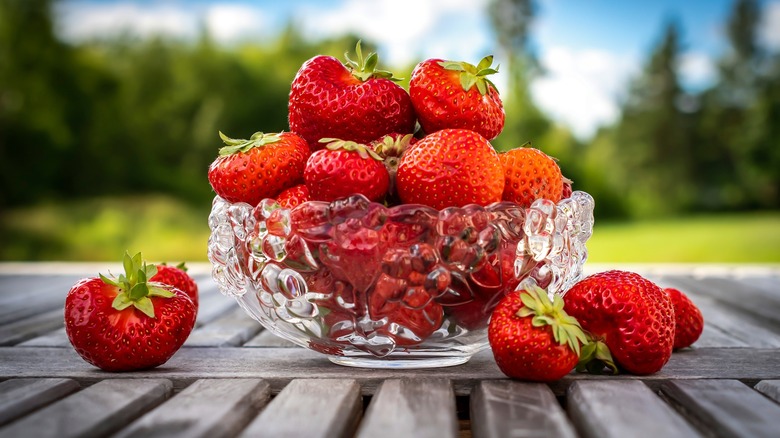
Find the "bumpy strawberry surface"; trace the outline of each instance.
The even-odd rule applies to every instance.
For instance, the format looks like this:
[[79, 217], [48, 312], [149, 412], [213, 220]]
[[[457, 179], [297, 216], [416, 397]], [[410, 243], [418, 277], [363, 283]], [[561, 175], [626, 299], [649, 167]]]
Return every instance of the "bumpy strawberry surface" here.
[[410, 97], [404, 89], [389, 79], [390, 75], [375, 72], [376, 58], [373, 53], [363, 61], [362, 54], [358, 53], [359, 62], [343, 64], [334, 57], [318, 55], [304, 63], [293, 80], [289, 97], [289, 124], [291, 130], [306, 139], [314, 150], [324, 147], [318, 142], [322, 138], [337, 138], [363, 143], [368, 143], [388, 133], [411, 133], [415, 125], [415, 116]]
[[674, 349], [678, 349], [687, 347], [691, 345], [700, 337], [703, 330], [704, 320], [701, 312], [685, 293], [675, 288], [665, 288], [664, 291], [670, 298], [674, 308], [675, 324]]
[[291, 209], [311, 199], [308, 187], [304, 184], [299, 184], [282, 191], [276, 198], [277, 202], [284, 208]]
[[304, 180], [312, 200], [331, 201], [349, 196], [353, 194], [362, 194], [372, 201], [381, 201], [387, 193], [389, 185], [389, 175], [387, 170], [379, 157], [364, 145], [352, 142], [334, 141], [325, 149], [318, 150], [312, 154], [306, 164], [304, 175]]
[[[128, 371], [152, 368], [164, 364], [178, 350], [188, 337], [194, 325], [196, 312], [192, 301], [182, 290], [160, 283], [149, 283], [128, 271], [127, 276], [121, 276], [117, 281], [100, 277], [82, 279], [73, 286], [66, 297], [64, 314], [66, 332], [71, 343], [79, 355], [86, 361], [106, 371]], [[153, 270], [148, 270], [149, 277], [153, 277]]]
[[223, 141], [228, 145], [220, 150], [220, 155], [209, 167], [208, 178], [213, 190], [222, 198], [232, 203], [243, 202], [256, 206], [263, 198], [274, 198], [283, 190], [303, 182], [303, 173], [310, 151], [305, 139], [295, 134], [286, 132], [278, 134], [255, 133], [249, 140], [232, 139], [222, 135]]
[[429, 135], [408, 148], [401, 159], [396, 178], [397, 191], [403, 203], [412, 204], [422, 204], [438, 209], [454, 206], [460, 207], [470, 204], [478, 204], [484, 206], [500, 200], [504, 187], [504, 175], [498, 156], [488, 141], [476, 132], [464, 129], [444, 129]]
[[505, 184], [502, 196], [503, 200], [516, 203], [527, 208], [537, 199], [547, 199], [557, 203], [561, 199], [564, 189], [564, 183], [560, 168], [554, 159], [537, 149], [529, 147], [519, 147], [498, 155], [505, 173]]
[[505, 115], [500, 97], [493, 84], [484, 77], [497, 71], [489, 68], [493, 57], [486, 57], [478, 66], [439, 59], [429, 59], [418, 64], [413, 71], [409, 87], [411, 99], [420, 124], [425, 132], [429, 134], [445, 128], [461, 128], [476, 131], [490, 141], [499, 135], [504, 125]]
[[182, 263], [175, 266], [163, 264], [157, 265], [157, 274], [152, 277], [149, 281], [166, 284], [174, 287], [186, 293], [193, 302], [197, 311], [199, 303], [199, 292], [197, 284], [193, 278], [188, 273], [185, 264]]
[[645, 375], [657, 372], [667, 363], [672, 353], [674, 338], [674, 312], [671, 301], [665, 292], [655, 284], [636, 273], [616, 270], [612, 270], [591, 275], [574, 285], [566, 294], [564, 299], [566, 312], [577, 319], [585, 330], [597, 341], [601, 341], [607, 346], [616, 365], [624, 370], [637, 375]]
[[579, 359], [579, 347], [586, 337], [575, 321], [563, 312], [563, 302], [558, 298], [556, 303], [550, 302], [544, 290], [537, 289], [533, 291], [525, 291], [509, 294], [501, 300], [491, 316], [488, 331], [488, 337], [495, 360], [501, 371], [509, 377], [526, 380], [548, 382], [558, 380], [573, 370]]

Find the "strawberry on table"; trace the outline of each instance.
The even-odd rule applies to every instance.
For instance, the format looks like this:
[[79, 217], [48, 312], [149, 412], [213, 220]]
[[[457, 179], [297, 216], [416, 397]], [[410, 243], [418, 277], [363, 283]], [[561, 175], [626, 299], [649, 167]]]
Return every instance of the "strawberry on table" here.
[[226, 145], [219, 152], [219, 157], [209, 166], [208, 179], [215, 193], [230, 203], [243, 202], [255, 206], [264, 198], [274, 198], [282, 191], [303, 181], [303, 173], [310, 151], [306, 141], [298, 135], [288, 132], [268, 134], [258, 132], [253, 134], [249, 140], [232, 139], [219, 132], [220, 136]]
[[509, 294], [502, 299], [492, 314], [488, 329], [488, 338], [496, 362], [503, 373], [512, 378], [534, 381], [547, 382], [559, 380], [573, 370], [578, 362], [581, 344], [586, 342], [587, 338], [576, 319], [566, 314], [563, 301], [557, 294], [550, 300], [545, 290], [535, 286], [526, 285], [523, 290]]
[[582, 326], [594, 340], [582, 350], [582, 367], [594, 372], [599, 372], [606, 366], [617, 372], [619, 367], [632, 374], [645, 375], [659, 371], [671, 357], [675, 333], [674, 312], [670, 298], [660, 287], [636, 273], [617, 270], [611, 270], [592, 275], [575, 284], [565, 295], [565, 310], [579, 321]]
[[65, 327], [69, 340], [79, 355], [86, 361], [106, 371], [126, 371], [148, 369], [164, 364], [182, 346], [194, 326], [196, 314], [195, 306], [186, 293], [172, 286], [148, 281], [158, 273], [155, 265], [147, 265], [139, 253], [132, 257], [126, 254], [124, 258], [125, 273], [116, 278], [102, 276], [82, 279], [71, 288], [65, 300]]
[[701, 312], [685, 293], [675, 288], [665, 288], [664, 291], [670, 298], [674, 309], [675, 323], [674, 350], [687, 347], [691, 345], [700, 337], [703, 330], [704, 320]]
[[365, 196], [371, 201], [381, 201], [387, 193], [389, 185], [389, 175], [380, 156], [369, 147], [355, 142], [336, 139], [325, 138], [320, 140], [327, 147], [313, 153], [307, 162], [304, 173], [304, 180], [312, 200], [325, 201], [329, 202], [355, 194], [361, 194]]
[[494, 57], [486, 55], [477, 66], [464, 62], [447, 61], [440, 59], [428, 59], [418, 64], [413, 71], [409, 87], [409, 94], [420, 124], [425, 133], [429, 134], [445, 128], [461, 128], [476, 131], [490, 141], [500, 134], [504, 126], [505, 116], [502, 102], [494, 84], [488, 79], [489, 75], [497, 73], [497, 69], [490, 68]]
[[486, 205], [500, 201], [504, 186], [504, 174], [498, 156], [489, 141], [476, 132], [465, 129], [443, 129], [427, 136], [409, 147], [401, 159], [396, 178], [397, 191], [403, 203], [412, 204], [422, 204], [438, 209], [454, 206], [461, 207], [470, 204]]
[[505, 184], [502, 199], [506, 201], [513, 202], [527, 208], [537, 199], [547, 199], [556, 203], [560, 200], [564, 190], [564, 179], [558, 165], [554, 159], [537, 149], [529, 147], [519, 147], [498, 155], [505, 173]]
[[175, 266], [165, 264], [165, 263], [157, 265], [157, 273], [148, 280], [154, 282], [161, 283], [172, 286], [186, 293], [193, 302], [197, 312], [199, 301], [199, 292], [197, 284], [193, 278], [189, 274], [185, 263], [183, 262]]
[[346, 66], [332, 56], [318, 55], [305, 62], [297, 73], [292, 83], [289, 99], [289, 128], [307, 140], [314, 151], [323, 147], [319, 140], [323, 138], [338, 138], [366, 144], [388, 133], [413, 133], [416, 119], [410, 98], [406, 91], [393, 81], [392, 73], [376, 69], [378, 58], [374, 52], [364, 58], [359, 41], [356, 47], [357, 61], [353, 61], [347, 56]]

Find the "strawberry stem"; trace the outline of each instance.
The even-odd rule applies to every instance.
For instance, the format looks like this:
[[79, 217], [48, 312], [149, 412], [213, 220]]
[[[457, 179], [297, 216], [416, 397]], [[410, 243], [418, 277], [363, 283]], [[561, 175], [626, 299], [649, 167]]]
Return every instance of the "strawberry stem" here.
[[321, 138], [318, 142], [325, 144], [328, 150], [341, 150], [357, 152], [363, 159], [373, 159], [377, 161], [383, 161], [384, 159], [368, 146], [352, 141], [343, 140], [334, 138]]
[[445, 61], [438, 62], [440, 66], [447, 70], [461, 72], [459, 77], [462, 88], [467, 92], [476, 86], [481, 95], [486, 95], [491, 87], [498, 93], [495, 85], [487, 76], [498, 73], [498, 65], [495, 69], [490, 67], [493, 61], [493, 55], [487, 55], [475, 66], [467, 62]]
[[353, 76], [363, 82], [373, 78], [386, 79], [397, 82], [403, 80], [400, 78], [394, 78], [392, 73], [388, 71], [375, 69], [378, 63], [378, 56], [375, 52], [371, 52], [368, 56], [364, 58], [361, 46], [361, 39], [356, 42], [356, 49], [357, 61], [352, 60], [346, 51], [344, 56], [346, 60], [344, 64], [351, 72]]

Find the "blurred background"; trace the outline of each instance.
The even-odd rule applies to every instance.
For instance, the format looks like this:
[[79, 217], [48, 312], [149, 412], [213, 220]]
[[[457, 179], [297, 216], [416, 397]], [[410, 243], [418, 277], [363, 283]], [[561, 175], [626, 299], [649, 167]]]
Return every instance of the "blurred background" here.
[[508, 113], [504, 131], [492, 144], [501, 151], [529, 142], [558, 159], [564, 174], [596, 199], [596, 228], [589, 245], [591, 262], [780, 262], [780, 0], [666, 0], [623, 2], [595, 0], [461, 0], [189, 1], [99, 0], [82, 1], [0, 0], [0, 260], [118, 260], [125, 251], [143, 251], [148, 260], [206, 261], [207, 218], [213, 196], [205, 174], [220, 145], [217, 131], [243, 139], [256, 131], [275, 132], [288, 130], [286, 115], [289, 85], [302, 62], [319, 53], [343, 58], [344, 51], [353, 51], [357, 39], [380, 55], [380, 66], [408, 79], [416, 62], [432, 57], [475, 62], [492, 53], [501, 70], [495, 79]]

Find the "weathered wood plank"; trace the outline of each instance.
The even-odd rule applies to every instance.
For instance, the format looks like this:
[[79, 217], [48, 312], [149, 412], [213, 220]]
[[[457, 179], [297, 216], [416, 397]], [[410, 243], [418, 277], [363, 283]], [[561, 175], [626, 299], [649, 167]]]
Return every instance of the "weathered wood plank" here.
[[43, 438], [48, 437], [96, 437], [105, 436], [119, 429], [146, 411], [157, 405], [170, 395], [172, 388], [171, 382], [163, 379], [117, 379], [103, 381], [37, 411], [0, 429], [0, 436], [7, 438], [20, 437], [24, 438], [31, 437]]
[[278, 348], [298, 348], [298, 346], [292, 342], [274, 334], [267, 330], [263, 330], [258, 334], [247, 342], [243, 344], [243, 347]]
[[4, 325], [55, 309], [63, 307], [66, 295], [70, 288], [79, 278], [74, 276], [21, 276], [10, 279], [5, 276], [0, 276], [0, 325]]
[[16, 344], [64, 326], [64, 312], [63, 308], [59, 308], [24, 319], [0, 326], [0, 346], [7, 346]]
[[237, 306], [235, 308], [211, 322], [193, 330], [186, 342], [183, 346], [190, 347], [234, 347], [239, 346], [257, 334], [263, 328], [260, 324], [249, 316], [244, 310]]
[[585, 437], [599, 438], [644, 437], [650, 438], [667, 437], [688, 437], [699, 436], [698, 432], [659, 398], [642, 382], [634, 381], [580, 381], [572, 384], [569, 388], [567, 398], [568, 410], [577, 429]]
[[755, 389], [759, 391], [768, 397], [780, 403], [780, 380], [764, 380], [756, 383]]
[[687, 418], [701, 429], [707, 431], [711, 436], [726, 437], [777, 437], [780, 430], [780, 405], [776, 404], [741, 382], [734, 380], [716, 380], [705, 379], [686, 381], [670, 381], [661, 386], [661, 394]]
[[18, 344], [16, 346], [25, 347], [70, 347], [71, 344], [64, 327], [43, 334]]
[[61, 398], [79, 389], [78, 383], [73, 379], [53, 378], [49, 379], [12, 379], [0, 383], [0, 425], [4, 425], [11, 421]]
[[472, 391], [470, 401], [470, 412], [472, 432], [475, 438], [492, 437], [500, 438], [512, 436], [528, 438], [537, 437], [542, 438], [550, 436], [572, 438], [577, 436], [565, 413], [552, 392], [547, 385], [500, 380], [482, 381]]
[[[315, 376], [319, 378], [354, 379], [360, 384], [363, 394], [373, 394], [382, 380], [409, 377], [409, 370], [354, 369], [333, 364], [324, 355], [302, 348], [182, 348], [167, 363], [153, 370], [153, 376], [174, 380], [179, 388], [203, 377], [224, 378], [260, 378], [269, 382], [273, 393], [278, 393], [290, 380], [304, 376]], [[549, 386], [557, 396], [563, 395], [570, 382], [582, 380], [643, 380], [654, 390], [667, 380], [712, 378], [725, 379], [737, 379], [753, 384], [761, 380], [780, 380], [780, 349], [683, 349], [673, 354], [671, 359], [661, 371], [649, 376], [596, 376], [587, 374], [573, 373]], [[148, 377], [150, 372], [133, 372], [118, 374], [105, 373], [86, 363], [70, 348], [0, 347], [0, 379], [19, 377], [69, 377], [84, 383], [92, 383], [100, 380], [119, 377], [132, 378]], [[454, 367], [414, 370], [414, 377], [450, 379], [457, 395], [468, 395], [475, 384], [482, 380], [500, 380], [506, 378], [496, 366], [491, 351], [484, 351], [477, 354], [466, 364]]]
[[356, 436], [362, 438], [371, 438], [386, 437], [391, 438], [412, 436], [437, 438], [456, 437], [458, 433], [458, 422], [456, 414], [455, 398], [451, 383], [447, 380], [434, 378], [426, 379], [410, 379], [392, 379], [384, 381], [368, 407], [365, 417], [360, 426]]
[[250, 424], [242, 433], [241, 437], [306, 437], [310, 438], [349, 437], [353, 435], [360, 417], [362, 407], [359, 385], [353, 380], [315, 379], [297, 379], [290, 382]]
[[145, 437], [168, 437], [173, 435], [191, 438], [208, 438], [233, 437], [251, 421], [270, 398], [270, 386], [260, 379], [207, 379], [197, 381], [172, 398], [132, 423], [117, 434], [114, 438]]
[[234, 299], [224, 296], [219, 292], [215, 283], [210, 279], [198, 282], [199, 290], [199, 305], [198, 314], [196, 320], [196, 327], [202, 326], [211, 322], [222, 316], [238, 306]]

